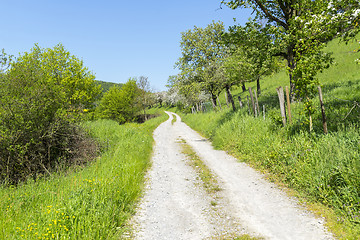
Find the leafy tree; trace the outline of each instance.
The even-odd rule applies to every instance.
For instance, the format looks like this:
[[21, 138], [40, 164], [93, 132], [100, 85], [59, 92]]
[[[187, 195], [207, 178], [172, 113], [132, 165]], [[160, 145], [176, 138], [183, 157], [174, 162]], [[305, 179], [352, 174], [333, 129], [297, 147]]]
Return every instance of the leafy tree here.
[[179, 83], [180, 79], [179, 75], [171, 75], [173, 76], [169, 76], [166, 87], [168, 88], [168, 90], [165, 95], [164, 97], [164, 101], [167, 106], [169, 106], [173, 107], [179, 104], [180, 103], [184, 104], [187, 100], [184, 97], [180, 92], [181, 91], [183, 86], [186, 86]]
[[205, 28], [194, 27], [193, 29], [182, 33], [181, 47], [182, 51], [182, 57], [180, 57], [176, 65], [181, 71], [181, 78], [180, 78], [182, 85], [186, 86], [188, 93], [193, 92], [195, 96], [202, 90], [203, 90], [210, 94], [214, 106], [216, 106], [217, 95], [221, 92], [222, 88], [220, 79], [216, 78], [215, 75], [220, 62], [222, 61], [226, 54], [226, 50], [225, 46], [221, 41], [224, 30], [224, 25], [220, 22], [214, 22]]
[[41, 81], [50, 87], [57, 93], [56, 96], [63, 109], [70, 110], [79, 110], [92, 108], [94, 102], [101, 93], [101, 87], [95, 83], [95, 76], [83, 65], [83, 61], [72, 55], [65, 49], [63, 45], [59, 44], [52, 49], [43, 49], [36, 45], [29, 54], [26, 52], [17, 59], [16, 63], [13, 64], [9, 73], [21, 71], [20, 69], [29, 68], [33, 71], [41, 74]]
[[325, 43], [337, 36], [339, 33], [347, 31], [358, 17], [356, 12], [359, 5], [358, 1], [348, 0], [323, 1], [303, 0], [277, 1], [255, 0], [234, 0], [230, 1], [221, 1], [233, 9], [247, 7], [253, 8], [258, 19], [265, 19], [273, 26], [272, 31], [278, 47], [277, 55], [285, 57], [288, 66], [292, 99], [295, 99], [295, 90], [298, 97], [303, 98], [312, 94], [314, 86], [318, 84], [316, 74], [331, 64], [331, 58], [329, 54], [322, 52]]
[[205, 100], [207, 100], [210, 98], [204, 98], [202, 87], [201, 89], [202, 82], [195, 79], [199, 76], [192, 76], [190, 72], [187, 76], [183, 73], [176, 76], [170, 76], [168, 80], [168, 88], [169, 88], [167, 96], [167, 100], [166, 102], [173, 106], [177, 105], [180, 109], [186, 107], [192, 106], [194, 105], [199, 106], [199, 104]]
[[[274, 45], [272, 36], [269, 32], [270, 25], [262, 26], [256, 21], [253, 20], [246, 23], [244, 27], [237, 25], [230, 27], [228, 32], [224, 35], [224, 41], [229, 44], [232, 51], [233, 56], [227, 60], [228, 70], [231, 75], [239, 75], [237, 79], [231, 78], [229, 79], [234, 79], [236, 84], [241, 79], [242, 82], [247, 81], [256, 81], [257, 85], [257, 94], [260, 95], [261, 91], [260, 81], [261, 77], [268, 75], [274, 72], [280, 65], [277, 58], [273, 57]], [[239, 64], [239, 69], [236, 69], [235, 64]]]
[[146, 110], [152, 103], [152, 94], [151, 90], [150, 83], [148, 80], [148, 77], [141, 76], [137, 79], [137, 83], [138, 87], [141, 92], [141, 93], [139, 96], [139, 103], [141, 104], [144, 114], [145, 120], [147, 120]]
[[135, 79], [129, 79], [127, 83], [126, 83], [120, 88], [116, 86], [111, 87], [108, 92], [106, 92], [101, 100], [97, 110], [98, 115], [102, 118], [106, 118], [115, 120], [121, 124], [135, 120], [137, 114], [141, 108], [141, 106], [138, 102], [139, 97], [141, 93], [138, 87]]

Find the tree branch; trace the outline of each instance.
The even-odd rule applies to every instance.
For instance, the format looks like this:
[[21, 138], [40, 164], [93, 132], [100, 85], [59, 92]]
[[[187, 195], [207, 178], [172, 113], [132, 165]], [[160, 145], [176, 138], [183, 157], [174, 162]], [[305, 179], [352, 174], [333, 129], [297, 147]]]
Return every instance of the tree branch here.
[[[258, 8], [262, 9], [261, 10], [265, 15], [268, 18], [272, 21], [273, 21], [279, 24], [285, 28], [287, 30], [288, 30], [288, 26], [286, 22], [282, 21], [277, 17], [276, 17], [272, 14], [269, 11], [264, 5], [261, 0], [254, 0], [252, 1]], [[281, 10], [283, 11], [282, 7]]]

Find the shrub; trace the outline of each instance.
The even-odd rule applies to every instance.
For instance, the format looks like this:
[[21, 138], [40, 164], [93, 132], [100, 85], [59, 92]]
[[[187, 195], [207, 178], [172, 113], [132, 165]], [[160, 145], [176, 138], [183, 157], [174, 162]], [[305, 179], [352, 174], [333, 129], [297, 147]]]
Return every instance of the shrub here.
[[10, 69], [2, 75], [0, 85], [1, 94], [0, 99], [0, 180], [10, 183], [16, 183], [30, 176], [36, 178], [39, 174], [50, 173], [53, 169], [71, 162], [70, 158], [75, 150], [75, 145], [79, 140], [79, 129], [75, 125], [78, 114], [84, 108], [91, 108], [96, 98], [100, 92], [100, 88], [94, 84], [94, 78], [77, 58], [69, 54], [61, 44], [52, 49], [42, 49], [35, 45], [32, 51], [21, 56], [12, 64]]
[[138, 98], [140, 94], [140, 91], [137, 85], [135, 80], [130, 79], [129, 81], [120, 88], [116, 86], [111, 87], [108, 92], [105, 93], [96, 111], [99, 118], [103, 118], [110, 119], [114, 120], [121, 124], [128, 122], [134, 121], [138, 112], [140, 111], [140, 106], [138, 102]]

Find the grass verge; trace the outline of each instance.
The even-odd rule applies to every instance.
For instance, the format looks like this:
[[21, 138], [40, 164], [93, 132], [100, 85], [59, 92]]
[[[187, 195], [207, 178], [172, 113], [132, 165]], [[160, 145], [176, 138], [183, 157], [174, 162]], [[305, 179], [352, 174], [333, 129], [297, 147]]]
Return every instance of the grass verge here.
[[67, 174], [54, 174], [50, 179], [41, 179], [35, 182], [30, 181], [15, 188], [0, 186], [0, 235], [0, 239], [118, 239], [125, 230], [124, 227], [128, 219], [134, 212], [134, 206], [142, 190], [144, 174], [149, 165], [153, 143], [152, 132], [167, 116], [163, 115], [160, 117], [152, 119], [143, 124], [133, 124], [119, 125], [115, 122], [108, 120], [102, 120], [85, 123], [84, 127], [103, 145], [103, 151], [100, 157], [90, 165]]
[[254, 118], [241, 111], [235, 112], [230, 111], [183, 115], [182, 120], [212, 140], [215, 147], [227, 151], [242, 161], [246, 162], [257, 169], [267, 173], [270, 179], [294, 190], [295, 194], [299, 198], [318, 214], [326, 217], [329, 229], [340, 239], [356, 239], [360, 234], [360, 198], [359, 194], [360, 184], [360, 150], [359, 145], [360, 133], [358, 127], [348, 127], [326, 135], [311, 134], [306, 132], [293, 133], [290, 128], [277, 128], [270, 119], [265, 121], [261, 118]]

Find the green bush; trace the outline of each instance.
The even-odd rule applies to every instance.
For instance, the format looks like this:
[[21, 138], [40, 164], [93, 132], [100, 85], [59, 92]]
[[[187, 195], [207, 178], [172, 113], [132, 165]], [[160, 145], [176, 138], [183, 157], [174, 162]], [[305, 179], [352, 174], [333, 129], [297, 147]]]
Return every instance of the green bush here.
[[111, 87], [108, 92], [106, 92], [101, 100], [99, 105], [96, 111], [99, 118], [111, 119], [116, 121], [121, 124], [128, 122], [134, 121], [136, 118], [141, 106], [138, 101], [138, 98], [141, 93], [137, 85], [135, 80], [131, 79], [121, 87], [115, 86]]
[[35, 45], [30, 53], [26, 53], [21, 56], [11, 65], [10, 69], [1, 75], [0, 89], [1, 93], [0, 100], [0, 180], [9, 183], [16, 183], [30, 177], [37, 178], [39, 174], [50, 174], [52, 170], [71, 163], [72, 159], [75, 155], [76, 145], [84, 139], [81, 135], [79, 129], [75, 124], [80, 112], [85, 108], [91, 108], [101, 89], [94, 84], [94, 78], [76, 57], [72, 56], [64, 49], [61, 44], [52, 49], [42, 49]]

